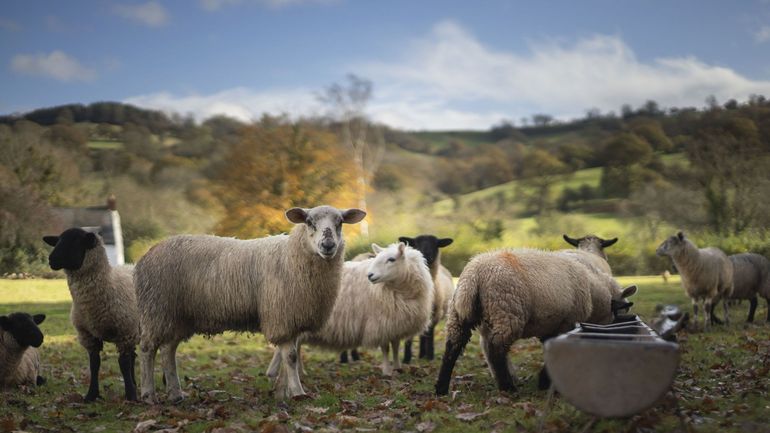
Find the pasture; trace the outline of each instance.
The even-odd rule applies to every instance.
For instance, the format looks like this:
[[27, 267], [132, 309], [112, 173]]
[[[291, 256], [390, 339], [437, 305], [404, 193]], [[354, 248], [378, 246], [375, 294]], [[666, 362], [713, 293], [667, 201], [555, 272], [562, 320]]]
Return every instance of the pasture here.
[[[767, 305], [761, 300], [756, 325], [744, 325], [747, 303], [731, 307], [731, 326], [719, 326], [707, 333], [696, 331], [680, 333], [682, 360], [673, 389], [657, 407], [629, 419], [599, 420], [578, 411], [556, 395], [548, 408], [547, 393], [536, 389], [537, 373], [542, 363], [542, 348], [535, 339], [518, 341], [511, 353], [517, 369], [517, 393], [500, 394], [488, 372], [478, 345], [477, 333], [456, 366], [450, 396], [437, 399], [432, 391], [440, 361], [416, 360], [391, 379], [380, 376], [378, 350], [366, 349], [362, 361], [348, 365], [339, 365], [335, 354], [311, 349], [302, 350], [307, 374], [302, 381], [311, 399], [284, 402], [273, 399], [270, 383], [264, 374], [273, 352], [262, 336], [228, 333], [208, 338], [197, 336], [179, 347], [179, 370], [188, 399], [177, 405], [150, 405], [121, 401], [123, 390], [114, 347], [106, 344], [101, 373], [103, 400], [90, 405], [81, 402], [88, 383], [87, 353], [78, 345], [69, 317], [70, 299], [65, 280], [0, 280], [0, 314], [21, 311], [48, 315], [41, 327], [46, 336], [41, 353], [47, 383], [41, 387], [0, 392], [0, 431], [63, 432], [159, 431], [172, 432], [397, 431], [489, 431], [508, 432], [537, 431], [646, 432], [650, 431], [745, 432], [768, 431], [770, 415], [770, 324], [765, 323]], [[622, 277], [621, 284], [636, 283], [640, 289], [632, 310], [649, 322], [658, 303], [673, 303], [689, 309], [689, 304], [676, 276], [665, 285], [659, 277]], [[439, 357], [443, 352], [443, 328], [439, 325], [436, 347]], [[160, 384], [160, 373], [156, 370], [156, 382]]]

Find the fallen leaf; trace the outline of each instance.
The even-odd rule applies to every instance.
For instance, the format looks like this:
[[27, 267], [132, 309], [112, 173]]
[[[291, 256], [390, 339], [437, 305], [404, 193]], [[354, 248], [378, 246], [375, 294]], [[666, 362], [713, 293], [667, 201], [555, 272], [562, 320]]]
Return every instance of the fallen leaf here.
[[462, 421], [471, 422], [482, 416], [486, 415], [488, 413], [486, 410], [485, 412], [477, 413], [472, 412], [460, 413], [456, 415], [456, 418]]

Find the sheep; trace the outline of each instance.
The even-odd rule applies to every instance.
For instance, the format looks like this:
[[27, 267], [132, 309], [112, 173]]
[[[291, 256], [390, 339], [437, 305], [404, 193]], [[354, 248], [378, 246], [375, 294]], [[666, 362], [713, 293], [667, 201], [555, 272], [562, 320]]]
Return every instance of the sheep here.
[[733, 284], [734, 288], [730, 299], [740, 300], [745, 299], [749, 300], [750, 304], [747, 322], [750, 323], [754, 321], [754, 314], [758, 304], [757, 299], [758, 294], [766, 299], [768, 306], [768, 316], [767, 320], [770, 321], [770, 261], [760, 254], [747, 253], [732, 255], [728, 257], [733, 266]]
[[[691, 298], [694, 315], [694, 323], [698, 322], [698, 302], [703, 301], [704, 319], [704, 328], [708, 328], [712, 322], [717, 321], [713, 313], [713, 308], [720, 299], [728, 299], [733, 293], [733, 266], [731, 262], [723, 252], [717, 248], [712, 247], [699, 249], [693, 242], [686, 238], [683, 232], [679, 231], [676, 235], [671, 236], [661, 243], [655, 252], [659, 256], [670, 256], [681, 276], [682, 285], [687, 295]], [[725, 322], [729, 324], [729, 312], [727, 303], [723, 302]]]
[[[321, 329], [301, 336], [299, 342], [337, 351], [363, 346], [380, 348], [383, 356], [381, 368], [383, 375], [390, 376], [401, 367], [399, 359], [399, 344], [400, 340], [423, 332], [429, 324], [433, 302], [433, 285], [429, 270], [421, 253], [403, 243], [399, 243], [382, 248], [375, 244], [371, 245], [376, 254], [375, 258], [357, 262], [345, 262], [340, 292], [329, 319]], [[275, 351], [267, 376], [275, 378], [282, 353]], [[389, 348], [392, 348], [393, 365], [389, 359]]]
[[41, 385], [46, 381], [40, 374], [40, 357], [36, 348], [40, 347], [43, 342], [44, 337], [38, 326], [45, 320], [46, 316], [42, 314], [32, 316], [26, 313], [17, 312], [7, 315], [0, 316], [0, 388], [11, 387], [21, 385]]
[[[399, 237], [399, 241], [419, 250], [425, 258], [431, 273], [434, 287], [434, 303], [430, 326], [420, 337], [419, 358], [434, 360], [434, 333], [436, 324], [446, 316], [448, 305], [454, 291], [454, 286], [451, 272], [440, 263], [440, 248], [444, 248], [454, 241], [450, 238], [444, 238], [440, 239], [432, 235], [421, 235], [414, 238], [408, 237]], [[412, 353], [411, 348], [413, 339], [409, 338], [405, 343], [403, 363], [411, 362]]]
[[[373, 258], [377, 255], [368, 250], [367, 252], [361, 253], [353, 257], [351, 261], [362, 261], [368, 259]], [[359, 361], [361, 356], [355, 348], [350, 350], [350, 358], [353, 361]], [[348, 351], [346, 350], [340, 353], [340, 363], [349, 363]]]
[[77, 228], [69, 228], [57, 236], [46, 236], [42, 239], [54, 248], [49, 256], [50, 267], [55, 270], [64, 269], [72, 299], [70, 318], [77, 332], [79, 344], [87, 350], [89, 357], [90, 381], [88, 390], [83, 400], [91, 403], [100, 397], [99, 386], [100, 354], [105, 341], [115, 344], [119, 353], [118, 362], [124, 383], [125, 400], [136, 401], [135, 358], [135, 348], [139, 340], [139, 317], [133, 281], [133, 266], [110, 266], [103, 241], [99, 235]]
[[344, 255], [343, 223], [351, 224], [360, 222], [367, 213], [358, 209], [339, 210], [329, 206], [319, 206], [311, 209], [293, 208], [285, 212], [287, 219], [295, 225], [289, 234], [246, 240], [203, 235], [174, 236], [157, 244], [136, 264], [135, 280], [142, 330], [140, 347], [142, 380], [141, 387], [142, 400], [155, 402], [153, 370], [156, 351], [161, 348], [161, 360], [169, 400], [178, 401], [183, 399], [176, 367], [176, 351], [179, 343], [197, 333], [212, 335], [228, 330], [262, 333], [270, 343], [278, 346], [285, 361], [281, 380], [276, 385], [276, 394], [280, 399], [305, 395], [297, 369], [297, 338], [301, 333], [317, 331], [327, 320], [339, 291]]
[[[631, 303], [625, 302], [625, 298], [634, 294], [638, 288], [632, 286], [622, 289], [612, 277], [585, 264], [570, 254], [529, 249], [503, 249], [480, 254], [474, 257], [461, 273], [449, 310], [446, 327], [447, 333], [446, 347], [435, 389], [437, 395], [448, 394], [452, 371], [457, 359], [470, 339], [472, 329], [479, 327], [483, 338], [482, 351], [501, 391], [515, 391], [508, 354], [511, 345], [520, 338], [538, 337], [543, 341], [572, 329], [575, 323], [583, 321], [602, 324], [611, 323], [615, 314], [630, 307]], [[540, 374], [540, 388], [547, 387], [550, 382], [544, 368]]]
[[617, 237], [612, 239], [606, 240], [593, 235], [587, 235], [581, 238], [576, 239], [564, 234], [563, 239], [568, 243], [576, 247], [578, 251], [590, 253], [592, 255], [586, 256], [581, 256], [582, 259], [606, 273], [612, 275], [611, 269], [608, 263], [608, 259], [604, 249], [613, 245], [618, 241]]

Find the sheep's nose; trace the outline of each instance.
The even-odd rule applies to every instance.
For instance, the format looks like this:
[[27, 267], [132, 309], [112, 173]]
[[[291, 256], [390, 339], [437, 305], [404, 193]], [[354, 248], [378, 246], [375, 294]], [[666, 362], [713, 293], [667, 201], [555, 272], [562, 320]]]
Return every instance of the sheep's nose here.
[[369, 273], [367, 276], [370, 281], [374, 281], [373, 278], [374, 277], [374, 273]]

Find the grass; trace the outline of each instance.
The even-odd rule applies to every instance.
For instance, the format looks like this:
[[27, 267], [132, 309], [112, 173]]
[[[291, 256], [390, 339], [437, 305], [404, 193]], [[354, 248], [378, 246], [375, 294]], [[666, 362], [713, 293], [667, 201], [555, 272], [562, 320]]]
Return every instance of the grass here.
[[[770, 348], [765, 306], [758, 308], [759, 325], [743, 325], [746, 304], [732, 308], [733, 324], [707, 333], [696, 332], [680, 334], [682, 361], [673, 389], [656, 408], [626, 419], [595, 420], [557, 397], [551, 409], [546, 411], [546, 393], [536, 389], [536, 376], [542, 362], [541, 345], [534, 339], [518, 341], [511, 353], [517, 371], [518, 391], [514, 394], [500, 394], [496, 389], [480, 353], [476, 334], [455, 368], [453, 385], [455, 397], [436, 398], [432, 391], [440, 361], [417, 361], [391, 380], [379, 376], [379, 351], [367, 350], [362, 361], [351, 365], [336, 364], [336, 355], [311, 349], [303, 351], [308, 376], [302, 380], [313, 399], [283, 402], [273, 399], [270, 385], [264, 374], [272, 353], [262, 336], [228, 333], [210, 338], [195, 337], [179, 346], [179, 369], [188, 398], [178, 405], [148, 405], [121, 401], [122, 387], [114, 346], [106, 344], [101, 371], [103, 401], [87, 405], [81, 399], [88, 382], [87, 356], [78, 343], [68, 319], [70, 302], [65, 280], [0, 280], [0, 315], [15, 311], [42, 312], [49, 316], [41, 326], [47, 338], [40, 350], [47, 382], [43, 387], [11, 390], [0, 393], [0, 431], [63, 432], [131, 431], [141, 422], [151, 431], [165, 428], [180, 432], [299, 431], [457, 431], [537, 431], [542, 422], [543, 431], [587, 430], [597, 432], [632, 431], [697, 431], [710, 432], [767, 431]], [[620, 277], [621, 284], [634, 282], [640, 286], [633, 310], [649, 321], [657, 303], [689, 304], [676, 278], [664, 284], [659, 277]], [[443, 353], [443, 329], [439, 329], [436, 347]]]
[[105, 149], [112, 150], [122, 149], [124, 144], [120, 141], [114, 140], [92, 140], [87, 143], [89, 149], [97, 149], [101, 150]]

